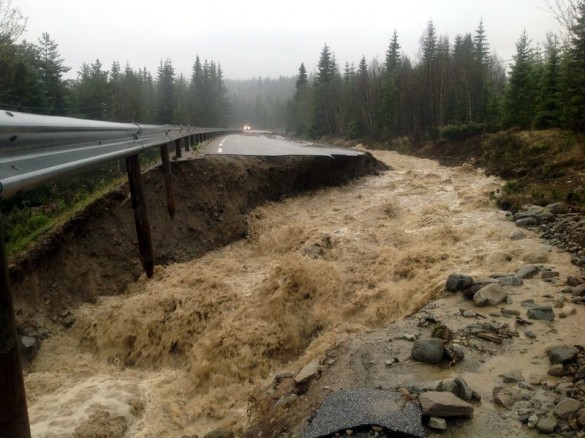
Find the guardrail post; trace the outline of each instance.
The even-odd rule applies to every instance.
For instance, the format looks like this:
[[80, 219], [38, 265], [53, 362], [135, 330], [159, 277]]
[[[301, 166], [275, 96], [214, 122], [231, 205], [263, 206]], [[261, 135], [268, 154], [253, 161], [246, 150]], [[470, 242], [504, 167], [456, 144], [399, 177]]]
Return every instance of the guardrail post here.
[[138, 155], [134, 155], [126, 158], [126, 165], [134, 214], [139, 249], [142, 266], [148, 278], [152, 278], [154, 271], [154, 260], [152, 242], [144, 194], [142, 177], [140, 167]]
[[12, 296], [10, 290], [6, 251], [5, 251], [3, 227], [0, 219], [0, 345], [0, 435], [8, 437], [27, 438], [31, 436], [23, 377], [18, 348], [18, 341]]
[[178, 158], [182, 158], [182, 152], [181, 143], [181, 139], [176, 139], [175, 142], [175, 149], [176, 157]]
[[169, 144], [165, 144], [160, 146], [161, 157], [162, 165], [164, 176], [166, 192], [167, 206], [167, 210], [171, 219], [174, 219], [175, 215], [175, 198], [172, 181], [170, 158], [169, 149]]
[[190, 136], [188, 136], [182, 139], [182, 140], [184, 144], [184, 148], [185, 152], [189, 152], [190, 146]]

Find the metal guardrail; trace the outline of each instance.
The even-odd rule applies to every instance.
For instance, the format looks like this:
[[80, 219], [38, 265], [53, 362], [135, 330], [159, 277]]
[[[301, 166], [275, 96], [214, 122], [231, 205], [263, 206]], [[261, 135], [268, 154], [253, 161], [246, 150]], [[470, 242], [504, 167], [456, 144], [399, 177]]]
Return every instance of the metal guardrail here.
[[[176, 156], [181, 156], [182, 145], [187, 150], [192, 145], [232, 131], [227, 129], [177, 126], [145, 125], [129, 123], [117, 123], [38, 115], [0, 110], [0, 201], [53, 179], [85, 168], [125, 157], [141, 261], [147, 276], [152, 277], [154, 270], [154, 257], [138, 153], [159, 145], [166, 187], [167, 207], [170, 217], [174, 218], [175, 200], [172, 184], [169, 147], [175, 145]], [[7, 261], [1, 220], [0, 223], [0, 436], [31, 438], [23, 377], [20, 364], [14, 309], [10, 288]]]
[[6, 199], [55, 178], [102, 163], [135, 155], [147, 149], [169, 143], [179, 139], [202, 134], [217, 134], [231, 131], [223, 128], [201, 128], [186, 126], [164, 125], [147, 125], [131, 123], [118, 123], [39, 115], [0, 110], [0, 199]]

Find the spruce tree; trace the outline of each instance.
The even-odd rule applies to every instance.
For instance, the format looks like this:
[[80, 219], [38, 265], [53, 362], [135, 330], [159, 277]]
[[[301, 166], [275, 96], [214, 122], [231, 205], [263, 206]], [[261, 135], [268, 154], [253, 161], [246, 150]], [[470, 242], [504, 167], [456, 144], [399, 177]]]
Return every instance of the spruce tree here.
[[201, 126], [204, 111], [203, 102], [203, 89], [204, 85], [203, 80], [203, 68], [199, 56], [196, 56], [195, 62], [193, 66], [190, 88], [192, 103], [192, 123], [196, 126]]
[[544, 53], [545, 57], [541, 77], [539, 83], [537, 101], [537, 112], [534, 124], [535, 128], [547, 128], [559, 126], [561, 117], [560, 108], [560, 98], [561, 94], [560, 83], [560, 71], [561, 53], [557, 36], [549, 33], [548, 35]]
[[305, 137], [308, 133], [310, 116], [310, 90], [308, 77], [304, 63], [301, 63], [295, 85], [295, 91], [293, 99], [293, 130], [296, 136]]
[[103, 70], [101, 62], [97, 59], [94, 64], [82, 64], [81, 69], [78, 73], [79, 77], [75, 89], [79, 106], [79, 112], [77, 115], [92, 119], [107, 120], [110, 107], [110, 96], [108, 80], [109, 72]]
[[311, 137], [318, 138], [324, 135], [332, 135], [337, 133], [335, 112], [336, 108], [335, 83], [336, 65], [334, 57], [329, 47], [325, 44], [320, 56], [315, 79], [313, 86], [311, 129]]
[[426, 29], [421, 39], [421, 63], [422, 73], [420, 86], [421, 94], [419, 98], [421, 107], [418, 117], [422, 130], [421, 134], [428, 134], [433, 138], [437, 136], [438, 132], [437, 115], [438, 110], [437, 99], [437, 55], [438, 41], [435, 28], [433, 22], [429, 21]]
[[48, 33], [43, 33], [38, 43], [39, 55], [39, 67], [42, 85], [42, 92], [44, 96], [44, 103], [49, 113], [52, 114], [64, 113], [67, 105], [66, 98], [66, 87], [61, 76], [71, 69], [64, 66], [64, 59], [59, 55], [58, 46], [50, 37]]
[[585, 131], [585, 1], [579, 1], [576, 8], [575, 22], [571, 28], [570, 45], [568, 53], [566, 81], [567, 91], [567, 99], [565, 109], [565, 115], [568, 126], [572, 129], [580, 131]]
[[535, 66], [534, 63], [534, 52], [525, 30], [516, 44], [516, 52], [510, 75], [505, 97], [505, 120], [507, 125], [523, 128], [530, 128], [532, 124], [535, 112], [536, 96]]
[[162, 59], [159, 65], [156, 85], [157, 91], [157, 123], [168, 124], [173, 122], [175, 103], [175, 73], [174, 68], [170, 59], [166, 59], [163, 63]]
[[389, 139], [397, 135], [398, 125], [398, 100], [397, 73], [400, 63], [400, 46], [398, 42], [398, 36], [395, 29], [386, 54], [384, 67], [382, 91], [382, 99], [379, 117], [381, 121], [382, 136]]

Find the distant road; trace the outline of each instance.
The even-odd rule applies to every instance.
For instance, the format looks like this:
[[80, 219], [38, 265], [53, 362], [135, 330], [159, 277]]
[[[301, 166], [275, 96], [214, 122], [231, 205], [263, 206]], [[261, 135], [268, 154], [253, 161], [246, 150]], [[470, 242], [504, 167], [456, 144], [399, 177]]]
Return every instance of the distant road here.
[[203, 152], [210, 155], [219, 154], [238, 155], [261, 156], [301, 155], [309, 156], [325, 156], [340, 155], [353, 156], [360, 155], [361, 153], [350, 149], [332, 148], [294, 142], [278, 136], [272, 136], [264, 134], [258, 134], [248, 133], [246, 134], [235, 134], [219, 137], [204, 147]]

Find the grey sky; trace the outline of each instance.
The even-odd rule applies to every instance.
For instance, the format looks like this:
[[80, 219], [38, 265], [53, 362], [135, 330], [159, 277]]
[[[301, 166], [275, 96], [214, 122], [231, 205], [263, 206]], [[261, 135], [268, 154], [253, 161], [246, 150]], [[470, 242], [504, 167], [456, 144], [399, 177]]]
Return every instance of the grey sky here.
[[547, 32], [558, 30], [558, 25], [546, 10], [546, 0], [351, 0], [318, 1], [300, 0], [282, 2], [271, 0], [205, 0], [13, 0], [13, 6], [19, 7], [28, 20], [27, 40], [36, 42], [42, 32], [47, 32], [58, 44], [67, 66], [73, 67], [70, 77], [75, 77], [82, 62], [93, 63], [97, 57], [108, 70], [114, 59], [135, 69], [145, 67], [155, 75], [160, 59], [171, 58], [177, 72], [189, 77], [195, 55], [221, 63], [226, 78], [236, 78], [294, 76], [303, 61], [309, 72], [314, 70], [321, 50], [326, 42], [331, 47], [340, 65], [350, 62], [358, 63], [363, 54], [369, 62], [376, 57], [382, 62], [392, 33], [396, 28], [403, 52], [413, 58], [417, 56], [420, 37], [431, 19], [440, 35], [448, 34], [452, 42], [456, 35], [474, 31], [482, 18], [490, 46], [502, 59], [509, 59], [515, 53], [515, 44], [524, 28], [533, 41], [543, 41]]

